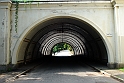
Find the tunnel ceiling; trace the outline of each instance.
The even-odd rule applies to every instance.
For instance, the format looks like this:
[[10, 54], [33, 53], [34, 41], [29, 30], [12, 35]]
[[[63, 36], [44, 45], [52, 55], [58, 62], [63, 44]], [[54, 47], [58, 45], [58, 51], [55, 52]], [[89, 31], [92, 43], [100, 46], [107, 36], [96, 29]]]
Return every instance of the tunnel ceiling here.
[[68, 43], [73, 48], [74, 54], [75, 55], [82, 55], [86, 57], [95, 58], [93, 57], [100, 59], [107, 59], [107, 54], [105, 46], [102, 40], [100, 35], [99, 34], [92, 26], [85, 22], [78, 19], [73, 18], [69, 18], [65, 17], [66, 18], [60, 18], [50, 19], [41, 23], [40, 23], [31, 30], [27, 35], [24, 40], [25, 43], [25, 40], [30, 40], [26, 46], [25, 55], [25, 60], [30, 52], [31, 57], [34, 57], [46, 55], [51, 55], [52, 51], [52, 48], [57, 44], [63, 42]]

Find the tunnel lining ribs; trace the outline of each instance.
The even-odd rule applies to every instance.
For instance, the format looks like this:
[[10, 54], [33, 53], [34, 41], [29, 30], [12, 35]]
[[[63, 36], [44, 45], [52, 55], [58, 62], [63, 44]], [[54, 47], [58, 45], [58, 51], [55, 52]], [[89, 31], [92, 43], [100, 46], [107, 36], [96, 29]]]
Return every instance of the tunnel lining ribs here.
[[[31, 58], [32, 61], [33, 59], [47, 55], [50, 55], [50, 57], [52, 53], [51, 52], [53, 51], [51, 51], [53, 47], [54, 46], [59, 43], [63, 42], [67, 43], [72, 46], [74, 53], [75, 56], [80, 55], [87, 58], [92, 59], [94, 59], [107, 62], [108, 60], [108, 58], [106, 48], [99, 33], [95, 30], [92, 26], [85, 22], [81, 22], [81, 21], [69, 18], [57, 18], [57, 20], [55, 19], [52, 21], [51, 19], [50, 22], [44, 27], [42, 27], [42, 24], [39, 25], [35, 27], [35, 29], [41, 27], [38, 31], [34, 33], [33, 30], [26, 36], [24, 41], [22, 42], [26, 42], [28, 43], [26, 47], [24, 59], [24, 63], [25, 61], [26, 63], [27, 59]], [[34, 35], [28, 39], [28, 38], [32, 33], [32, 31]], [[26, 41], [27, 38], [28, 40]]]

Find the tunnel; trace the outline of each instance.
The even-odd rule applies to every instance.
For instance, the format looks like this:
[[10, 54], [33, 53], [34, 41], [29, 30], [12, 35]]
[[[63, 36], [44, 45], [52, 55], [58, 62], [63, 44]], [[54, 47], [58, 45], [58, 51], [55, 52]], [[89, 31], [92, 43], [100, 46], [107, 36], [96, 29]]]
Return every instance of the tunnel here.
[[101, 35], [92, 25], [85, 21], [75, 17], [67, 16], [55, 16], [57, 17], [50, 18], [41, 22], [37, 23], [34, 27], [33, 25], [31, 29], [27, 31], [25, 35], [23, 37], [20, 44], [19, 45], [17, 55], [17, 63], [26, 63], [26, 62], [35, 60], [35, 59], [44, 57], [48, 56], [52, 56], [52, 50], [53, 48], [56, 44], [64, 42], [69, 44], [72, 48], [74, 52], [73, 56], [82, 57], [79, 59], [92, 60], [93, 60], [106, 63], [107, 65], [108, 59], [108, 55], [104, 40]]

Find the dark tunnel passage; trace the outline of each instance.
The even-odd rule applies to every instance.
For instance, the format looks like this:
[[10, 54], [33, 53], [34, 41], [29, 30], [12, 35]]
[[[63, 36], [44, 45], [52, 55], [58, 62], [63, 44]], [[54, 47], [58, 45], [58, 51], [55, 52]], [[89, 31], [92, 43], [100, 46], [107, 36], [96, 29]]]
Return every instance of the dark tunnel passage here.
[[[74, 52], [73, 56], [80, 56], [84, 59], [85, 58], [88, 60], [95, 60], [107, 63], [108, 61], [108, 57], [107, 53], [106, 48], [103, 41], [101, 36], [98, 31], [95, 30], [93, 26], [81, 20], [71, 17], [58, 17], [56, 18], [50, 19], [41, 23], [37, 24], [33, 29], [29, 31], [27, 35], [25, 37], [23, 41], [23, 43], [21, 47], [20, 48], [21, 51], [19, 51], [18, 59], [18, 63], [22, 62], [20, 61], [25, 62], [30, 61], [35, 59], [44, 57], [45, 56], [52, 56], [52, 50], [53, 48], [56, 44], [64, 42], [69, 44], [72, 48]], [[23, 57], [20, 55], [24, 55]]]

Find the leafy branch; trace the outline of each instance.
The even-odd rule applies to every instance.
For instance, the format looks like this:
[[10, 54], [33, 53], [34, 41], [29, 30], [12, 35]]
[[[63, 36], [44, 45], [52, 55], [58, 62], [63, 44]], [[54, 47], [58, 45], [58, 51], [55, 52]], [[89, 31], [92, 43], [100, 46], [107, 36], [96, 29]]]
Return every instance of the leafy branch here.
[[66, 50], [73, 51], [72, 47], [68, 44], [63, 42], [61, 43], [59, 43], [54, 46], [52, 50], [53, 53], [58, 52], [62, 50]]
[[[33, 0], [12, 0], [13, 3], [15, 3], [15, 30], [17, 34], [18, 21], [18, 13], [19, 3], [23, 3], [21, 2], [25, 3], [29, 3], [30, 4], [30, 8], [31, 8], [31, 4]], [[39, 6], [39, 1], [37, 5]], [[25, 6], [24, 4], [25, 8], [27, 7]]]
[[19, 2], [16, 2], [15, 7], [15, 11], [16, 9], [15, 14], [15, 30], [17, 34], [18, 21], [18, 12]]

